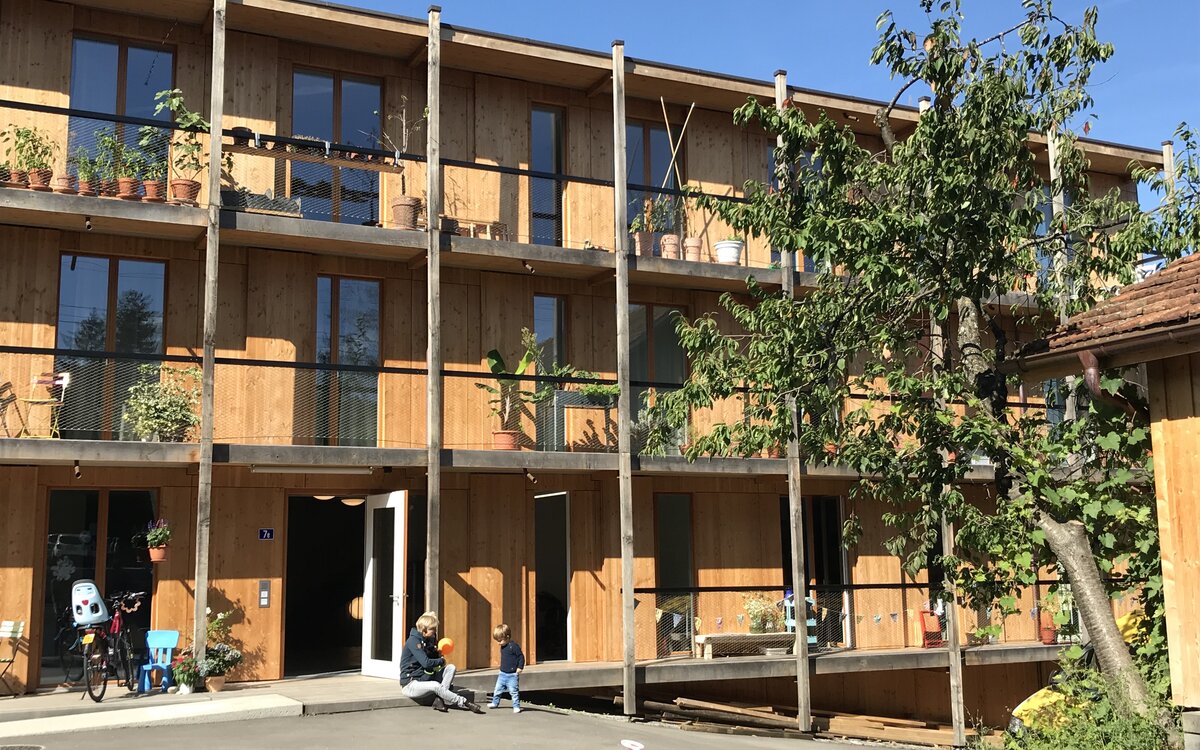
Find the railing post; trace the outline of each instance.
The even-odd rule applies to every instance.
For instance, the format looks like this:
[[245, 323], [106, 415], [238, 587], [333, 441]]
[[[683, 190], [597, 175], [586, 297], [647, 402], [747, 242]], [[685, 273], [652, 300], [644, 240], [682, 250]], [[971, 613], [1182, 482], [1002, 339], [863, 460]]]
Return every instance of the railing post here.
[[[788, 441], [786, 454], [788, 489], [790, 542], [791, 546], [793, 603], [795, 615], [795, 639], [793, 650], [796, 660], [798, 728], [805, 733], [812, 730], [810, 671], [809, 666], [806, 598], [807, 588], [802, 497], [804, 465], [801, 459], [798, 440], [800, 422], [794, 398], [789, 397], [788, 406], [791, 416], [792, 433]], [[791, 300], [795, 301], [795, 273], [794, 250], [781, 250], [781, 269], [784, 293]], [[786, 70], [776, 70], [775, 75], [775, 90], [776, 106], [782, 110], [787, 98]], [[783, 135], [777, 137], [777, 145], [783, 147]]]
[[427, 508], [426, 591], [425, 610], [437, 612], [440, 608], [440, 475], [444, 400], [442, 370], [440, 290], [440, 216], [442, 208], [442, 177], [440, 165], [440, 6], [430, 5], [428, 12], [427, 98], [428, 112], [426, 128], [427, 138], [427, 267]]
[[623, 711], [626, 716], [637, 714], [634, 623], [633, 523], [630, 366], [629, 277], [626, 153], [624, 78], [625, 68], [623, 40], [615, 40], [612, 47], [614, 155], [614, 235], [617, 341], [618, 421], [618, 480], [619, 488], [622, 594], [623, 668]]
[[224, 91], [225, 26], [226, 0], [214, 0], [210, 102], [210, 153], [208, 181], [208, 223], [206, 237], [201, 398], [200, 452], [197, 501], [194, 600], [193, 647], [196, 660], [204, 659], [207, 635], [207, 597], [209, 582], [209, 549], [213, 455], [215, 347], [218, 298], [220, 191], [222, 156], [222, 130]]

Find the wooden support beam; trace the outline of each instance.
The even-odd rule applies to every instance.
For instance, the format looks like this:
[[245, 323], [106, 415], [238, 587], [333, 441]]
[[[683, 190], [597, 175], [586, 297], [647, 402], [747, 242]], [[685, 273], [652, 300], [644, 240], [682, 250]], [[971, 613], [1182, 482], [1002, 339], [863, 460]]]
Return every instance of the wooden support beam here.
[[416, 256], [409, 261], [407, 265], [409, 270], [418, 270], [425, 267], [428, 261], [428, 254], [422, 254]]
[[440, 163], [440, 49], [441, 34], [440, 7], [431, 4], [428, 13], [427, 117], [426, 127], [427, 141], [427, 236], [427, 427], [427, 494], [426, 611], [440, 611], [441, 578], [440, 573], [440, 514], [441, 460], [444, 395], [443, 390], [441, 338], [440, 275], [441, 238], [439, 218], [443, 209], [442, 178]]
[[222, 152], [221, 137], [224, 101], [226, 0], [214, 0], [212, 12], [212, 42], [210, 104], [210, 158], [208, 173], [208, 223], [206, 237], [202, 342], [201, 419], [195, 550], [194, 616], [193, 641], [194, 656], [200, 661], [204, 658], [207, 635], [207, 598], [209, 583], [209, 553], [215, 404], [214, 400], [215, 348], [218, 307], [218, 291], [220, 211]]
[[428, 52], [428, 45], [422, 45], [415, 50], [406, 61], [406, 66], [410, 68], [414, 68], [426, 61]]
[[606, 269], [590, 277], [586, 281], [589, 286], [598, 286], [609, 282], [615, 278], [615, 270], [611, 269]]
[[[796, 659], [797, 691], [797, 729], [808, 733], [812, 728], [811, 697], [807, 629], [798, 624], [806, 620], [806, 606], [807, 582], [804, 537], [803, 500], [803, 485], [804, 463], [800, 454], [798, 436], [801, 423], [794, 398], [789, 398], [788, 403], [791, 418], [792, 432], [787, 445], [786, 456], [788, 485], [789, 521], [792, 568], [791, 572], [793, 597], [797, 623], [793, 652]], [[794, 252], [783, 249], [781, 260], [783, 290], [790, 299], [795, 299], [795, 273]], [[776, 107], [783, 109], [787, 100], [786, 70], [776, 70], [775, 75], [775, 87]], [[784, 139], [780, 135], [776, 144], [782, 147]]]
[[632, 453], [631, 424], [629, 286], [629, 266], [627, 212], [626, 138], [624, 85], [625, 81], [624, 42], [617, 39], [612, 46], [613, 114], [614, 152], [614, 251], [616, 255], [616, 301], [618, 412], [618, 476], [620, 517], [623, 656], [623, 679], [624, 715], [631, 716], [636, 713], [635, 628], [634, 614]]
[[594, 97], [600, 94], [606, 86], [612, 82], [613, 78], [611, 74], [606, 73], [587, 89], [586, 96], [590, 98]]

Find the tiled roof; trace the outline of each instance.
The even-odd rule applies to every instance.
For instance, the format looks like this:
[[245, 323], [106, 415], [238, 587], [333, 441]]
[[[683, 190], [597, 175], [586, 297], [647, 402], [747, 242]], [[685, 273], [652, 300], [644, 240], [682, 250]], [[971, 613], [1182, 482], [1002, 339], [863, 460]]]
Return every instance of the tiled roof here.
[[1082, 348], [1102, 344], [1137, 334], [1151, 333], [1156, 329], [1172, 327], [1200, 318], [1200, 253], [1172, 262], [1159, 272], [1140, 282], [1124, 287], [1118, 294], [1071, 318], [1046, 338], [1044, 347], [1051, 351]]

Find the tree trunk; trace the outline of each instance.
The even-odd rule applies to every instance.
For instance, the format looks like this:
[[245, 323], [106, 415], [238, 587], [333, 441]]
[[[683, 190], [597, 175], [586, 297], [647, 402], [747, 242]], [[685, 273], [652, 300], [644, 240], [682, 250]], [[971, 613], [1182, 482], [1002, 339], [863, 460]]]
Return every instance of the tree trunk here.
[[[1101, 669], [1115, 681], [1124, 704], [1116, 707], [1125, 713], [1148, 714], [1154, 707], [1149, 690], [1118, 628], [1083, 524], [1077, 521], [1058, 522], [1040, 511], [1037, 515], [1037, 525], [1044, 532], [1049, 546], [1066, 571], [1074, 601], [1079, 611]], [[1182, 748], [1182, 740], [1168, 711], [1158, 711], [1156, 718], [1168, 735], [1169, 747]]]
[[984, 356], [978, 309], [974, 301], [965, 297], [957, 300], [958, 326], [956, 338], [959, 344], [961, 367], [969, 382], [978, 386], [981, 376], [990, 368]]

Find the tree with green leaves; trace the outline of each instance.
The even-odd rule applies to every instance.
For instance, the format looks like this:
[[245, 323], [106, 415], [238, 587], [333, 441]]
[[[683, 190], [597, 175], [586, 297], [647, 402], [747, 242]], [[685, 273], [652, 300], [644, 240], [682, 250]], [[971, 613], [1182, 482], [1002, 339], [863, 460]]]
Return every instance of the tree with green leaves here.
[[[1116, 627], [1108, 597], [1136, 589], [1148, 615], [1137, 647], [1149, 665], [1165, 654], [1148, 433], [1139, 390], [1119, 373], [1105, 373], [1101, 399], [1074, 382], [1066, 421], [1052, 425], [1045, 413], [1009, 406], [1016, 382], [1003, 365], [1015, 353], [1015, 320], [1045, 332], [1067, 314], [1086, 309], [1131, 277], [1146, 254], [1179, 257], [1200, 241], [1196, 195], [1200, 179], [1194, 136], [1184, 128], [1175, 185], [1149, 168], [1132, 165], [1133, 177], [1165, 197], [1150, 213], [1090, 184], [1087, 156], [1072, 127], [1090, 128], [1088, 83], [1094, 68], [1114, 54], [1112, 46], [1096, 39], [1097, 10], [1089, 8], [1077, 24], [1061, 19], [1048, 0], [1026, 0], [1015, 24], [984, 40], [964, 37], [961, 2], [922, 0], [930, 27], [921, 33], [898, 27], [888, 11], [879, 17], [880, 40], [871, 59], [902, 81], [894, 99], [876, 114], [881, 149], [870, 150], [841, 122], [751, 100], [734, 114], [739, 125], [757, 123], [782, 143], [775, 149], [776, 187], [748, 182], [746, 203], [699, 199], [737, 230], [768, 239], [774, 248], [811, 257], [820, 271], [815, 284], [795, 301], [750, 282], [749, 300], [725, 294], [721, 304], [741, 332], [723, 333], [714, 314], [677, 323], [692, 369], [683, 387], [656, 400], [663, 426], [649, 446], [663, 449], [691, 411], [731, 397], [743, 399], [745, 414], [737, 423], [717, 425], [693, 441], [689, 455], [751, 455], [796, 436], [803, 459], [828, 461], [825, 446], [835, 444], [838, 461], [860, 472], [855, 495], [890, 506], [883, 519], [895, 530], [888, 547], [914, 575], [930, 559], [943, 516], [956, 525], [955, 555], [934, 557], [952, 576], [951, 594], [1015, 614], [1018, 594], [1035, 583], [1039, 568], [1056, 564], [1063, 570], [1103, 669], [1117, 684], [1123, 710], [1144, 715], [1161, 707]], [[895, 106], [916, 85], [932, 92], [932, 105], [902, 139], [893, 130]], [[990, 456], [996, 477], [985, 498], [968, 498], [964, 489], [971, 456]], [[1037, 158], [1048, 138], [1055, 139], [1058, 179], [1049, 180]], [[1069, 196], [1069, 206], [1046, 221], [1048, 196]], [[1169, 713], [1158, 712], [1163, 733], [1179, 740]], [[1028, 299], [1021, 309], [1007, 303], [1015, 289]], [[848, 544], [858, 524], [847, 521]]]

